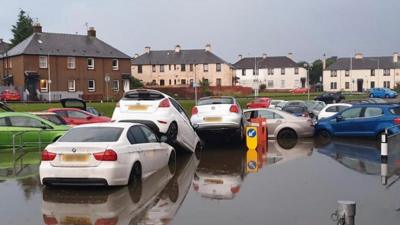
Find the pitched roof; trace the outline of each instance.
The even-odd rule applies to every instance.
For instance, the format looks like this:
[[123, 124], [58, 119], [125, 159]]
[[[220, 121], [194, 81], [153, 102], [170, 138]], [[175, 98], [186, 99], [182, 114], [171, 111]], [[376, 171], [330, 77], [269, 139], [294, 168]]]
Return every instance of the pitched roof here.
[[91, 37], [83, 35], [52, 33], [33, 33], [33, 34], [7, 52], [7, 56], [14, 56], [23, 54], [32, 55], [44, 55], [51, 54], [49, 55], [70, 56], [94, 57], [105, 58], [123, 58], [130, 59], [130, 57], [117, 49], [109, 45], [96, 37]]
[[298, 67], [298, 66], [293, 60], [288, 57], [284, 56], [278, 56], [276, 57], [264, 57], [266, 58], [260, 57], [248, 57], [240, 59], [239, 61], [234, 64], [234, 67], [238, 69], [254, 69], [255, 64], [257, 68], [283, 68], [294, 67]]
[[328, 67], [327, 70], [349, 70], [351, 69], [355, 70], [372, 69], [383, 69], [400, 68], [400, 58], [399, 58], [397, 63], [393, 63], [393, 57], [391, 56], [385, 56], [383, 57], [365, 57], [361, 59], [351, 58], [341, 58], [337, 59], [337, 61]]
[[149, 65], [158, 64], [156, 65], [165, 64], [209, 64], [224, 63], [228, 64], [227, 62], [217, 56], [213, 53], [204, 49], [193, 49], [191, 50], [180, 50], [180, 52], [176, 52], [173, 50], [164, 50], [150, 51], [149, 53], [145, 53], [136, 58], [132, 60], [132, 65]]

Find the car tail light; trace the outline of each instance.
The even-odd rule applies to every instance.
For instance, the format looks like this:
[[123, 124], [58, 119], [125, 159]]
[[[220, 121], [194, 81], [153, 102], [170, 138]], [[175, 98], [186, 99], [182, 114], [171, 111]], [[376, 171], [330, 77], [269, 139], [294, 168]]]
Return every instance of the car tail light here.
[[198, 110], [196, 106], [195, 105], [192, 109], [192, 115], [194, 115], [198, 113]]
[[96, 160], [101, 161], [117, 161], [118, 157], [117, 153], [114, 150], [108, 149], [103, 152], [93, 154]]
[[234, 194], [238, 193], [240, 190], [240, 186], [236, 186], [238, 187], [231, 187], [231, 192]]
[[56, 155], [56, 153], [49, 152], [46, 150], [45, 149], [42, 153], [41, 157], [42, 161], [51, 161], [55, 159]]
[[52, 216], [48, 216], [43, 214], [43, 219], [45, 224], [48, 225], [54, 225], [58, 224], [58, 222], [56, 218]]
[[400, 124], [400, 116], [399, 118], [395, 118], [394, 121], [395, 124]]
[[116, 107], [120, 107], [120, 102], [117, 102], [116, 105]]
[[170, 107], [170, 103], [168, 99], [166, 98], [165, 98], [160, 102], [159, 107], [166, 108]]
[[117, 224], [118, 220], [118, 218], [104, 218], [96, 220], [95, 225], [113, 225]]
[[230, 112], [237, 113], [239, 113], [239, 109], [237, 105], [231, 105], [230, 110]]

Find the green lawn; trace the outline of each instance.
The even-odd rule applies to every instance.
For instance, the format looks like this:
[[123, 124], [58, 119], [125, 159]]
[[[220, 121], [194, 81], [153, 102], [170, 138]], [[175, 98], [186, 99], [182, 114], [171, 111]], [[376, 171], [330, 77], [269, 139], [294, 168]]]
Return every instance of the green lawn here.
[[[62, 106], [58, 103], [28, 103], [30, 104], [22, 103], [10, 103], [9, 106], [16, 111], [25, 112], [43, 111], [51, 108], [55, 108]], [[307, 100], [308, 97], [307, 94], [303, 95], [303, 94], [278, 93], [277, 93], [260, 93], [260, 96], [269, 97], [274, 99], [291, 100]], [[88, 105], [96, 108], [99, 112], [103, 112], [105, 116], [111, 117], [113, 111], [115, 107], [116, 102], [109, 102], [101, 103], [97, 102], [95, 103], [88, 103]], [[180, 103], [190, 116], [191, 113], [191, 108], [195, 105], [194, 100], [180, 100]], [[367, 94], [357, 94], [345, 93], [346, 100], [354, 100], [367, 98]], [[251, 95], [246, 97], [237, 97], [238, 101], [243, 108], [247, 105], [245, 104], [254, 99]], [[310, 93], [310, 100], [315, 99], [313, 98], [317, 96], [321, 93]]]

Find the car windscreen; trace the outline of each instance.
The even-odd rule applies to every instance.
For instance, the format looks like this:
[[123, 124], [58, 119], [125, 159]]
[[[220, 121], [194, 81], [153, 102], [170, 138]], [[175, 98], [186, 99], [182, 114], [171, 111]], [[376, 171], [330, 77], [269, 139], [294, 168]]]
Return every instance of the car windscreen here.
[[55, 124], [56, 125], [66, 125], [65, 119], [64, 121], [60, 116], [56, 115], [36, 115]]
[[149, 91], [131, 91], [133, 92], [128, 92], [124, 95], [123, 100], [160, 100], [164, 98], [164, 97], [161, 93]]
[[200, 99], [198, 103], [198, 105], [203, 105], [220, 104], [234, 104], [234, 102], [232, 98], [203, 98], [205, 99]]
[[394, 107], [396, 108], [392, 108], [391, 107], [390, 112], [395, 115], [400, 115], [400, 107]]
[[59, 139], [58, 142], [116, 142], [119, 138], [120, 137], [123, 130], [123, 128], [113, 127], [78, 127], [72, 129]]

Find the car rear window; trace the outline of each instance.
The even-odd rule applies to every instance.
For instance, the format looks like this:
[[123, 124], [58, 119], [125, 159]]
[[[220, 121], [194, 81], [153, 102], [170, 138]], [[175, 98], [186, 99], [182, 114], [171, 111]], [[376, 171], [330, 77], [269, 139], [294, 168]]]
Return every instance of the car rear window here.
[[396, 108], [392, 108], [391, 107], [390, 112], [395, 115], [400, 115], [400, 107], [394, 107]]
[[292, 113], [301, 113], [305, 111], [305, 108], [303, 107], [286, 107], [285, 106], [284, 111]]
[[164, 98], [164, 97], [161, 93], [149, 91], [131, 91], [133, 92], [128, 92], [124, 95], [123, 100], [160, 100]]
[[77, 127], [79, 128], [74, 128], [69, 131], [63, 136], [60, 138], [58, 142], [116, 142], [119, 138], [120, 137], [123, 130], [123, 128], [113, 127]]
[[234, 104], [234, 102], [232, 98], [203, 98], [205, 99], [200, 99], [198, 103], [198, 105], [203, 105], [220, 104]]

